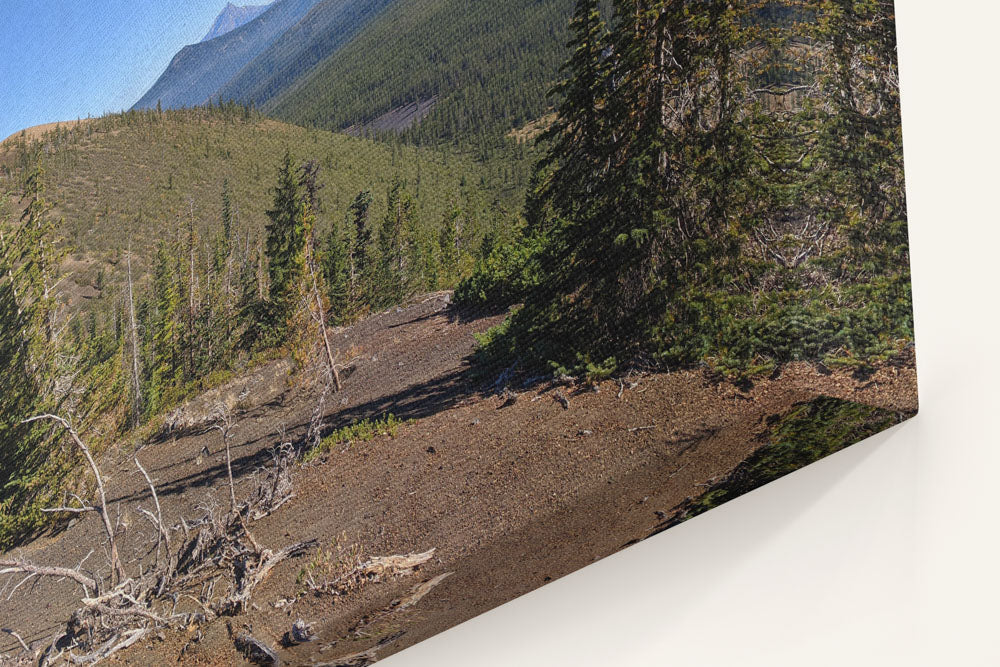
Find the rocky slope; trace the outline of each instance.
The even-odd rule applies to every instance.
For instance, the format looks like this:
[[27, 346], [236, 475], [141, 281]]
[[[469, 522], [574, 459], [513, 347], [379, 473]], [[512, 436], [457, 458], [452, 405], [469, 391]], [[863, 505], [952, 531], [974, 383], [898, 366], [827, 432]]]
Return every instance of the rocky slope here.
[[[863, 381], [839, 371], [825, 376], [808, 364], [794, 364], [751, 387], [737, 388], [697, 370], [631, 376], [590, 387], [557, 385], [543, 381], [501, 396], [486, 392], [467, 372], [474, 334], [496, 323], [497, 318], [467, 318], [449, 306], [445, 293], [375, 316], [335, 335], [336, 346], [351, 351], [357, 368], [325, 410], [328, 429], [389, 413], [408, 421], [394, 436], [344, 445], [295, 472], [293, 500], [251, 527], [257, 540], [273, 548], [317, 538], [321, 551], [282, 564], [258, 590], [247, 612], [181, 632], [167, 632], [120, 655], [122, 661], [164, 664], [183, 658], [189, 664], [243, 664], [231, 636], [242, 627], [276, 648], [297, 618], [312, 624], [316, 640], [279, 649], [286, 664], [354, 665], [390, 654], [640, 540], [766, 444], [770, 427], [796, 407], [823, 396], [874, 406], [901, 419], [916, 411], [916, 378], [911, 363], [885, 367]], [[286, 367], [276, 363], [245, 378], [233, 433], [234, 470], [237, 494], [246, 492], [256, 470], [267, 463], [270, 449], [283, 440], [302, 443], [316, 407], [316, 395], [301, 375], [285, 380]], [[137, 454], [157, 485], [167, 524], [227, 501], [226, 468], [218, 433], [197, 427], [197, 413], [211, 401], [195, 401], [187, 408], [193, 427], [146, 443]], [[17, 630], [28, 644], [39, 645], [58, 632], [80, 600], [79, 586], [49, 578], [15, 594], [0, 610], [0, 625]], [[135, 509], [149, 503], [144, 481], [125, 452], [104, 462], [112, 505], [125, 516], [122, 538], [128, 558], [138, 558], [155, 538]], [[434, 557], [411, 573], [365, 581], [334, 598], [310, 593], [303, 577], [319, 576], [351, 559], [431, 551]], [[100, 543], [100, 520], [90, 515], [58, 535], [27, 545], [19, 554], [35, 563], [75, 565]], [[3, 637], [0, 653], [16, 651], [17, 639]]]

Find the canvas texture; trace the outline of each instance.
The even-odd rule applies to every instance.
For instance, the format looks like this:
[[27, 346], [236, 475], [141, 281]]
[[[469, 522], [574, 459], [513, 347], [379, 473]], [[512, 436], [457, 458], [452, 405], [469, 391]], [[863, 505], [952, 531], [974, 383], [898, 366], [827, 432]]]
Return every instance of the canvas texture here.
[[0, 143], [0, 591], [3, 664], [209, 664], [368, 665], [909, 419], [918, 405], [894, 7], [885, 0], [508, 0], [277, 0], [270, 5], [224, 6], [199, 43], [182, 46], [131, 110], [85, 118], [44, 118]]

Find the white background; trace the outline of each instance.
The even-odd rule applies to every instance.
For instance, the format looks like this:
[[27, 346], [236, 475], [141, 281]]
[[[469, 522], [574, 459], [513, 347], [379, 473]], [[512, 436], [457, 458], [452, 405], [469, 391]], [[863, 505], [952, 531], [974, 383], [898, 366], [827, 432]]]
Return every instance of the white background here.
[[983, 0], [897, 0], [922, 412], [916, 420], [855, 447], [382, 662], [387, 667], [683, 666], [881, 666], [1000, 665], [1000, 350], [1000, 215], [996, 212], [1000, 185], [1000, 103], [999, 3]]

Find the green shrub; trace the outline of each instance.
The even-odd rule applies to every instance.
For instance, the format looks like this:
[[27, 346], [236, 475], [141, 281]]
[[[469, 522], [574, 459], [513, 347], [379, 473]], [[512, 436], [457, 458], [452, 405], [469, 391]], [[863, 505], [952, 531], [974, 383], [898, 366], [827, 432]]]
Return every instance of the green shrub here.
[[339, 429], [322, 440], [319, 444], [308, 451], [302, 460], [307, 463], [317, 459], [323, 455], [343, 446], [352, 446], [357, 443], [370, 441], [380, 436], [395, 438], [398, 428], [405, 423], [391, 414], [372, 420], [363, 420]]
[[912, 310], [908, 273], [870, 282], [835, 288], [830, 287], [766, 292], [754, 296], [713, 293], [685, 295], [680, 311], [667, 313], [653, 328], [650, 335], [657, 359], [667, 365], [687, 365], [703, 361], [729, 377], [745, 377], [772, 370], [777, 365], [798, 361], [822, 361], [830, 366], [869, 367], [898, 353], [903, 345], [913, 340]]
[[538, 242], [530, 239], [519, 239], [514, 242], [502, 245], [493, 249], [477, 263], [472, 275], [461, 282], [455, 292], [455, 303], [464, 307], [502, 309], [522, 302], [532, 289], [538, 286], [540, 278], [537, 263]]

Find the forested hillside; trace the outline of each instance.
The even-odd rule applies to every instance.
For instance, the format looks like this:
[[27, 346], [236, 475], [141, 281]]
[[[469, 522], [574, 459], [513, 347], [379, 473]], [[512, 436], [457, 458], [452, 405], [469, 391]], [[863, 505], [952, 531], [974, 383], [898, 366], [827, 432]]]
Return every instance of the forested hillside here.
[[[321, 228], [343, 218], [358, 191], [371, 190], [375, 207], [383, 207], [391, 185], [398, 179], [414, 192], [419, 219], [437, 222], [450, 207], [460, 207], [471, 221], [466, 226], [470, 248], [477, 247], [494, 217], [494, 200], [503, 202], [508, 211], [517, 211], [529, 178], [513, 159], [486, 166], [446, 149], [418, 149], [297, 127], [250, 114], [241, 108], [216, 110], [138, 112], [99, 119], [77, 127], [57, 129], [40, 142], [0, 149], [0, 173], [10, 175], [2, 182], [7, 189], [19, 190], [36, 160], [42, 164], [54, 218], [59, 219], [58, 238], [72, 252], [67, 260], [74, 270], [68, 279], [73, 291], [93, 296], [122, 282], [121, 256], [131, 242], [138, 275], [145, 275], [157, 240], [184, 232], [192, 220], [199, 237], [206, 243], [219, 228], [222, 210], [221, 191], [228, 181], [235, 213], [254, 244], [265, 225], [269, 192], [285, 150], [318, 162], [323, 169]], [[16, 196], [8, 208], [18, 206]]]
[[293, 85], [316, 65], [332, 55], [367, 27], [368, 23], [398, 0], [321, 0], [310, 12], [213, 94], [214, 99], [226, 101], [233, 100], [262, 107]]
[[420, 140], [472, 141], [481, 135], [505, 132], [541, 117], [550, 104], [546, 94], [558, 77], [558, 69], [564, 58], [568, 19], [572, 12], [573, 0], [514, 0], [503, 3], [481, 3], [458, 0], [399, 0], [345, 47], [284, 94], [264, 106], [267, 112], [293, 123], [336, 130], [364, 124], [397, 107], [436, 96], [439, 100], [430, 115], [410, 134]]
[[167, 108], [202, 104], [208, 99], [253, 104], [270, 115], [298, 125], [333, 130], [377, 131], [381, 124], [368, 125], [388, 113], [418, 102], [430, 107], [401, 124], [383, 122], [395, 131], [408, 130], [408, 138], [426, 143], [442, 141], [480, 146], [485, 142], [495, 145], [499, 137], [544, 115], [552, 107], [546, 94], [558, 78], [573, 0], [515, 0], [503, 5], [437, 0], [283, 0], [252, 23], [210, 44], [184, 48], [155, 87], [145, 95], [136, 108], [154, 108], [159, 100]]

